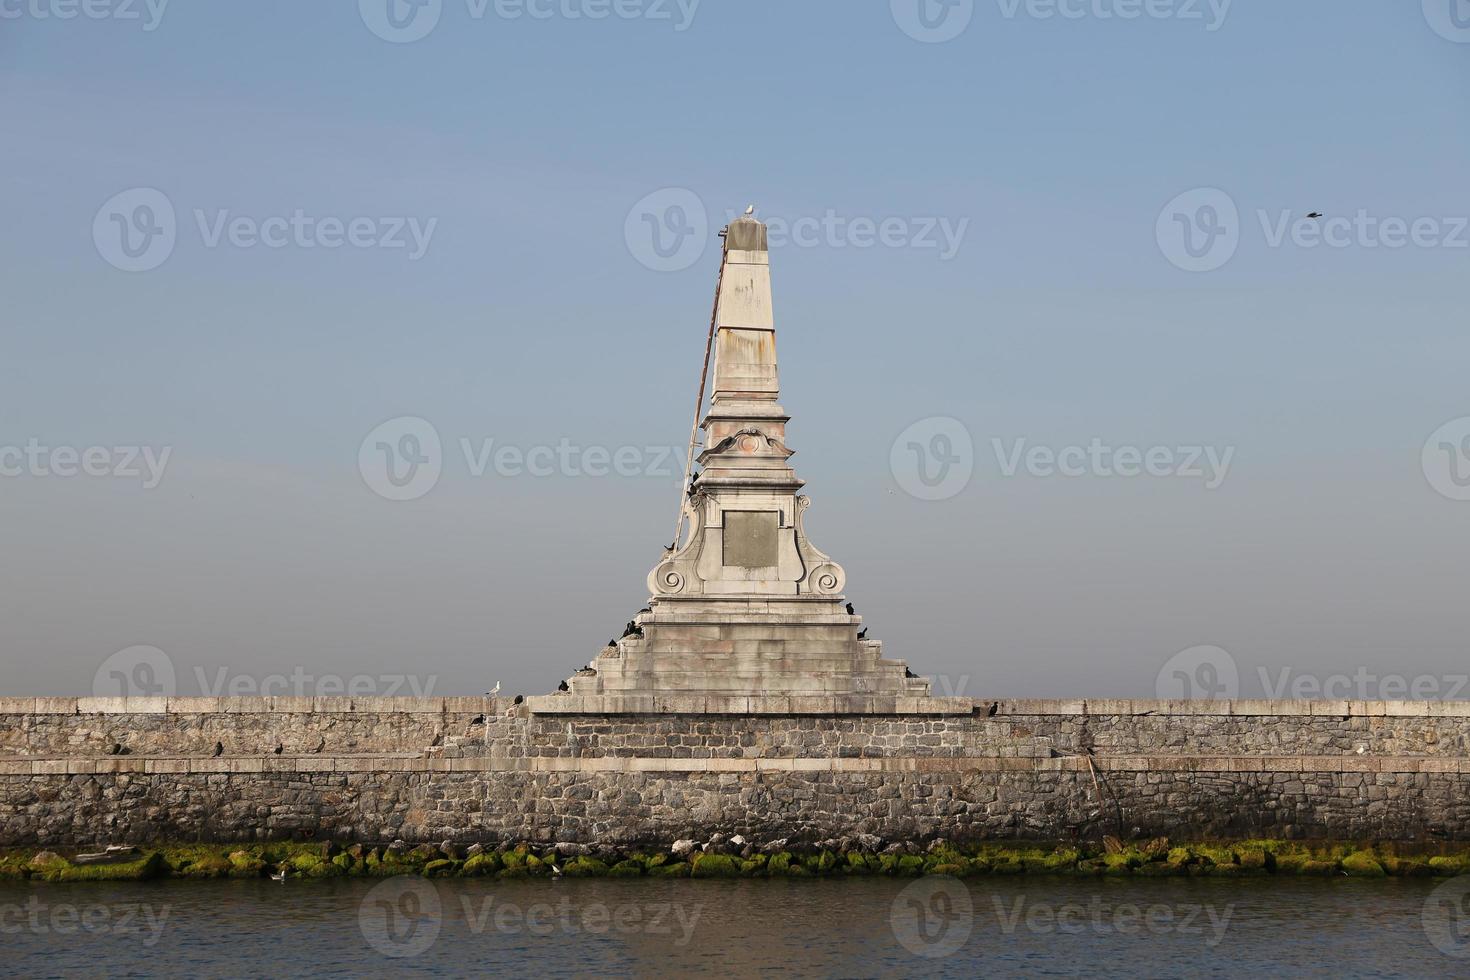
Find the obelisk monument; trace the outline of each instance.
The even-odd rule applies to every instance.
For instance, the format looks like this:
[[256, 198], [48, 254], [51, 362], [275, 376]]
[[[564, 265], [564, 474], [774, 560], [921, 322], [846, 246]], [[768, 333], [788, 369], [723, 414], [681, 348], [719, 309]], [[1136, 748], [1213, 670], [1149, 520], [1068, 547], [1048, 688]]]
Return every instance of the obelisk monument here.
[[781, 406], [767, 234], [764, 223], [745, 215], [726, 227], [715, 316], [715, 358], [711, 404], [701, 423], [704, 437], [699, 470], [684, 503], [688, 529], [649, 574], [650, 606], [635, 618], [636, 629], [607, 648], [569, 682], [570, 695], [650, 694], [928, 696], [928, 681], [910, 675], [903, 661], [883, 659], [880, 641], [859, 637], [862, 619], [848, 612], [843, 568], [809, 542], [801, 521], [810, 499], [798, 493], [804, 484], [793, 471], [786, 442], [787, 415]]

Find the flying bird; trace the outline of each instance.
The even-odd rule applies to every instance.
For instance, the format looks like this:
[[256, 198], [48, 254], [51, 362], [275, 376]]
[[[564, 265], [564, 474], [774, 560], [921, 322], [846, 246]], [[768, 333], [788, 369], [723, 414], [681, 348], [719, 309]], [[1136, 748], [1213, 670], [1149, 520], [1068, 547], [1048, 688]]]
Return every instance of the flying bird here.
[[1318, 219], [1324, 216], [1321, 212], [1313, 211], [1306, 216], [1310, 219]]

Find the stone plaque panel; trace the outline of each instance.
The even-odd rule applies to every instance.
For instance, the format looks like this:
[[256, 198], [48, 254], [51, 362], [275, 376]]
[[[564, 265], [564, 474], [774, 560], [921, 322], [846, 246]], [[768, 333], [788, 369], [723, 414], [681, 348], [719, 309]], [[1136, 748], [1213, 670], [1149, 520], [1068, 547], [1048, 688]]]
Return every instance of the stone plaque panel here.
[[780, 515], [778, 511], [726, 511], [723, 515], [723, 564], [730, 567], [753, 568], [775, 567], [778, 563], [778, 536]]

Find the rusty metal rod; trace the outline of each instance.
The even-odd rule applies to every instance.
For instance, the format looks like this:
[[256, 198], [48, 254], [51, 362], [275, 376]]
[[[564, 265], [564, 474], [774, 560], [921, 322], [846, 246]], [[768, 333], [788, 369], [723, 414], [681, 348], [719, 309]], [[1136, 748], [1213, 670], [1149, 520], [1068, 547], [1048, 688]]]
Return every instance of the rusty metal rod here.
[[[713, 341], [716, 332], [720, 293], [725, 267], [726, 253], [723, 249], [704, 354], [701, 376], [683, 477], [680, 484], [680, 493], [675, 535], [673, 541], [673, 550], [677, 551], [680, 543], [685, 512], [685, 501], [692, 471], [694, 452], [698, 437]], [[721, 238], [726, 234], [722, 231]]]

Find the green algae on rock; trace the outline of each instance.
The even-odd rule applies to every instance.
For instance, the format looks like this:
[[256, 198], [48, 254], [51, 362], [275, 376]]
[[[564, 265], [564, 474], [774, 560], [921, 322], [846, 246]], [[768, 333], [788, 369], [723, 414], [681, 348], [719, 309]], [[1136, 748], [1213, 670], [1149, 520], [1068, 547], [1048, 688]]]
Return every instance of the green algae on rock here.
[[286, 842], [245, 845], [180, 844], [83, 855], [47, 849], [0, 850], [0, 879], [54, 881], [122, 881], [164, 877], [179, 879], [238, 879], [285, 873], [288, 880], [391, 876], [530, 878], [635, 877], [747, 878], [947, 875], [960, 878], [994, 875], [1053, 874], [1156, 877], [1326, 876], [1368, 878], [1470, 875], [1470, 850], [1431, 844], [1417, 850], [1401, 844], [1258, 840], [1179, 843], [1156, 839], [1128, 844], [1112, 838], [1104, 844], [960, 843], [937, 841], [927, 847], [899, 842], [886, 847], [806, 846], [787, 846], [784, 840], [764, 850], [747, 843], [736, 849], [723, 840], [690, 850], [686, 841], [677, 851], [583, 845], [476, 845], [467, 851], [455, 845], [356, 845], [343, 849], [332, 843]]

